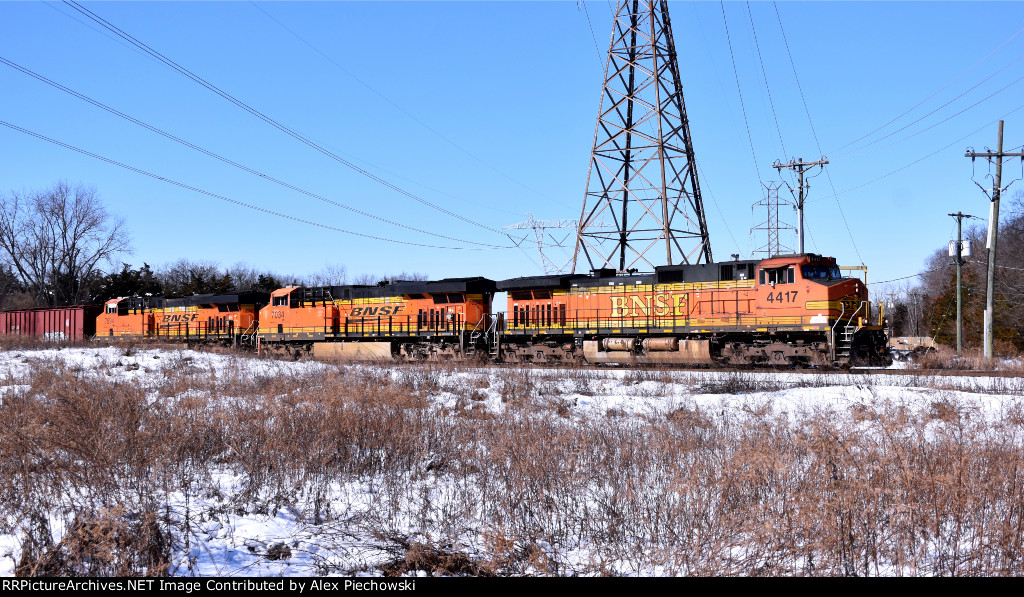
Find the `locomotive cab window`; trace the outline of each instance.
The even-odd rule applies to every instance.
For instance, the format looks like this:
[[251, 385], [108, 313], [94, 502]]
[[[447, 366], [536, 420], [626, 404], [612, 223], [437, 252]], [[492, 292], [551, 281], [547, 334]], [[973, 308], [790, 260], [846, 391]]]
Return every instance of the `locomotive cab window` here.
[[802, 276], [806, 279], [818, 281], [819, 280], [831, 280], [841, 278], [841, 272], [837, 266], [806, 265], [801, 268], [802, 272]]
[[789, 267], [761, 269], [759, 281], [761, 285], [791, 284], [795, 283], [795, 268], [791, 266]]
[[288, 296], [286, 295], [279, 296], [273, 297], [272, 306], [288, 306]]

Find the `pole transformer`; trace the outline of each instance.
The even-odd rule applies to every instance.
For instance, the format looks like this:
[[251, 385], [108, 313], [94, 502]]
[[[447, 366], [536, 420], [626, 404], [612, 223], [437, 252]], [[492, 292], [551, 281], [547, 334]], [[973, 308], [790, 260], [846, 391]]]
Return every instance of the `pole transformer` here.
[[781, 172], [782, 167], [796, 171], [798, 176], [798, 196], [797, 200], [798, 222], [798, 234], [799, 254], [805, 253], [804, 230], [804, 213], [805, 191], [809, 186], [805, 184], [804, 173], [807, 169], [817, 166], [822, 167], [830, 162], [824, 156], [820, 159], [812, 162], [804, 162], [801, 157], [784, 164], [777, 160], [772, 167]]
[[[572, 263], [573, 272], [582, 257], [592, 268], [614, 268], [621, 273], [640, 266], [652, 269], [657, 264], [711, 263], [712, 256], [672, 32], [667, 0], [619, 0], [615, 15], [585, 193]], [[654, 256], [663, 250], [664, 260]]]
[[962, 313], [962, 278], [963, 252], [962, 225], [962, 219], [967, 218], [976, 219], [975, 216], [964, 214], [960, 212], [948, 214], [948, 215], [957, 219], [957, 239], [955, 248], [956, 270], [956, 295], [957, 311], [956, 315], [957, 339], [956, 350], [958, 355], [962, 355], [962, 340], [963, 336]]
[[1000, 195], [1002, 190], [1001, 183], [1003, 157], [1024, 157], [1024, 153], [1013, 153], [1003, 152], [1003, 135], [1004, 121], [1000, 120], [998, 126], [997, 151], [975, 152], [969, 149], [964, 155], [973, 159], [980, 157], [987, 158], [991, 163], [994, 159], [996, 168], [994, 182], [991, 195], [990, 216], [987, 247], [988, 251], [988, 260], [986, 290], [986, 307], [984, 319], [984, 357], [990, 359], [994, 357], [994, 288]]

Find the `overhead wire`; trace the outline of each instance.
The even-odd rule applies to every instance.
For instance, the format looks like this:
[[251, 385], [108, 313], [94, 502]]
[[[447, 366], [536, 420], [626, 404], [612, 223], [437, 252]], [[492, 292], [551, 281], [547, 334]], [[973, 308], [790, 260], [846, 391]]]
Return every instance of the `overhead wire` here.
[[599, 67], [603, 69], [602, 55], [600, 50], [589, 14], [587, 9], [585, 0], [578, 0], [577, 6], [582, 6], [592, 38], [599, 63]]
[[476, 161], [521, 187], [549, 201], [561, 204], [560, 202], [534, 189], [484, 160], [460, 145], [445, 135], [417, 117], [343, 66], [335, 60], [264, 9], [256, 3], [250, 0], [249, 3], [267, 17], [344, 73], [395, 109], [450, 145]]
[[[270, 215], [300, 223], [354, 236], [398, 244], [427, 248], [454, 250], [489, 250], [484, 248], [443, 246], [419, 243], [361, 233], [290, 215], [231, 198], [215, 193], [150, 172], [77, 147], [24, 128], [5, 121], [0, 121], [0, 125], [50, 143], [154, 179], [239, 206]], [[494, 247], [504, 249], [513, 247]]]
[[[835, 157], [844, 157], [858, 153], [873, 145], [897, 134], [918, 123], [963, 97], [1024, 57], [1024, 52], [1010, 63], [969, 89], [938, 107], [904, 126], [866, 144], [841, 154]], [[988, 100], [1024, 80], [1024, 75], [987, 96], [946, 118], [906, 137], [882, 147], [888, 148], [938, 126], [956, 117]]]
[[224, 91], [150, 47], [73, 0], [63, 0], [66, 4], [182, 75], [298, 141], [360, 174], [400, 194], [458, 220], [507, 237], [515, 242], [511, 235], [439, 206], [372, 173], [329, 150]]
[[385, 218], [331, 199], [291, 184], [222, 156], [133, 117], [58, 83], [0, 56], [0, 63], [4, 64], [70, 95], [155, 133], [222, 162], [271, 182], [331, 205], [378, 221], [416, 232], [452, 241], [478, 245], [493, 248], [511, 248], [457, 238], [418, 228]]
[[724, 0], [720, 0], [721, 11], [731, 58], [740, 102], [751, 152], [758, 178], [760, 181], [761, 177], [759, 170], [758, 162], [753, 142], [740, 84], [734, 53], [728, 26], [724, 4]]
[[41, 3], [70, 19], [75, 21], [83, 26], [92, 30], [106, 38], [157, 63], [156, 59], [137, 48], [127, 43], [123, 40], [113, 37], [109, 33], [104, 31], [72, 14], [60, 9], [52, 3], [45, 0]]
[[1000, 120], [1005, 120], [1005, 118], [1023, 108], [1024, 104], [1022, 104], [995, 120], [987, 122], [980, 127], [952, 142], [920, 158], [866, 182], [837, 193], [833, 188], [835, 194], [845, 194], [869, 185], [909, 168], [954, 146], [966, 140], [972, 136], [991, 126]]
[[783, 155], [787, 155], [777, 114], [774, 104], [760, 47], [749, 1], [747, 1], [746, 6], [757, 53], [769, 101], [776, 127]]
[[1024, 27], [1012, 35], [993, 50], [969, 68], [955, 77], [948, 83], [941, 88], [902, 113], [870, 132], [848, 143], [837, 148], [833, 151], [840, 151], [865, 139], [871, 136], [905, 116], [939, 94], [952, 85], [958, 80], [973, 70], [1022, 33], [1024, 31]]
[[[777, 3], [773, 0], [773, 4], [784, 43], [794, 76], [809, 123], [819, 154], [823, 155], [820, 142], [816, 132], [798, 74], [778, 8]], [[841, 203], [838, 198], [831, 176], [829, 169], [823, 168], [829, 181], [839, 211], [852, 245], [859, 261], [863, 266], [864, 260], [860, 253], [855, 239], [850, 228]]]

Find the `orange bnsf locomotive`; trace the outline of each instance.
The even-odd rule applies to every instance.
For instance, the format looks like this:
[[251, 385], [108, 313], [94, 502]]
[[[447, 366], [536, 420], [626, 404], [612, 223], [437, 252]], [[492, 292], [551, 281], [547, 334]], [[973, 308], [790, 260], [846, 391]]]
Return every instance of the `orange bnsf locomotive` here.
[[458, 359], [476, 354], [491, 318], [491, 305], [496, 283], [484, 278], [476, 277], [424, 282], [410, 281], [387, 283], [376, 286], [288, 287], [271, 292], [270, 303], [260, 311], [259, 343], [295, 352], [310, 351], [316, 356], [349, 360], [374, 360], [400, 358], [409, 360], [432, 359]]
[[885, 333], [880, 323], [875, 325], [866, 287], [858, 278], [843, 278], [835, 260], [810, 253], [762, 260], [657, 267], [653, 274], [616, 275], [614, 270], [596, 270], [590, 275], [545, 276], [501, 281], [497, 287], [508, 292], [508, 314], [501, 338], [503, 355], [510, 361], [562, 361], [584, 359], [590, 363], [780, 365], [877, 364], [888, 362]]
[[[97, 337], [116, 339], [168, 338], [174, 340], [242, 343], [253, 341], [263, 348], [344, 360], [412, 360], [486, 358], [500, 361], [610, 364], [769, 365], [881, 364], [889, 362], [881, 314], [873, 312], [865, 284], [857, 278], [843, 278], [835, 260], [811, 253], [766, 259], [658, 267], [651, 274], [621, 274], [604, 269], [590, 273], [519, 278], [496, 282], [480, 277], [421, 282], [402, 281], [371, 286], [286, 287], [267, 294], [203, 295], [178, 299], [132, 297], [108, 301], [97, 321]], [[492, 297], [501, 290], [507, 293], [507, 313], [492, 314]]]
[[106, 302], [96, 322], [96, 336], [101, 339], [126, 340], [162, 339], [190, 341], [217, 341], [236, 344], [240, 341], [244, 342], [255, 334], [257, 327], [258, 308], [267, 303], [267, 293], [255, 292], [244, 292], [231, 294], [206, 294], [180, 298], [146, 297], [129, 297], [112, 299]]

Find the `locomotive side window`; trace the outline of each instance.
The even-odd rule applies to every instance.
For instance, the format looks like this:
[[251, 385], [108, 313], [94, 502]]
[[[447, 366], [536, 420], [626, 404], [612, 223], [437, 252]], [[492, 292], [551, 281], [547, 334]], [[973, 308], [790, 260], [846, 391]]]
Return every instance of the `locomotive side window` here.
[[767, 284], [771, 285], [782, 284], [791, 284], [795, 283], [795, 268], [791, 266], [787, 267], [766, 269], [762, 269], [760, 273], [760, 284]]
[[283, 295], [281, 296], [277, 296], [273, 298], [272, 306], [288, 306], [288, 295]]

